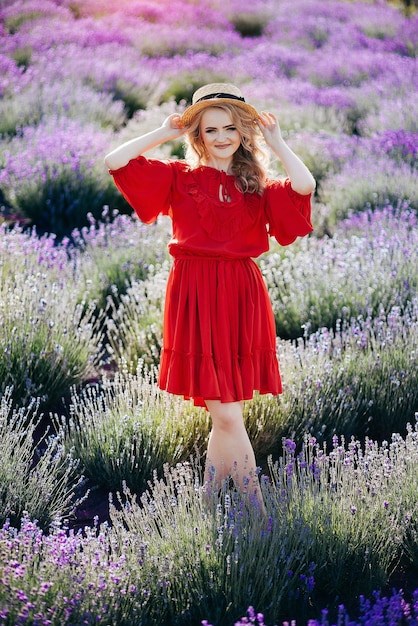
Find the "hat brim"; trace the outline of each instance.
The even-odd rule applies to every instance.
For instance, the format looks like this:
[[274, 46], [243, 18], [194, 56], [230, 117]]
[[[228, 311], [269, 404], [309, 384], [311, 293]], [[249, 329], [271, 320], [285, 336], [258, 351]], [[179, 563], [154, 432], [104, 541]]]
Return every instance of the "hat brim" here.
[[253, 122], [259, 119], [260, 115], [254, 107], [247, 103], [236, 99], [224, 98], [212, 98], [214, 99], [204, 100], [191, 105], [184, 112], [181, 117], [181, 122], [184, 127], [186, 127], [190, 125], [196, 115], [202, 110], [211, 107], [221, 106], [226, 103], [231, 104], [244, 110], [253, 118]]

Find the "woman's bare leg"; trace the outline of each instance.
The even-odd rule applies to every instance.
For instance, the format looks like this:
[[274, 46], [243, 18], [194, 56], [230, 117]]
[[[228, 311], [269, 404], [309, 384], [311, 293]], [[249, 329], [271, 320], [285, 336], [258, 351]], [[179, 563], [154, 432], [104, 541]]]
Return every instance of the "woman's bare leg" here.
[[215, 485], [219, 488], [225, 478], [231, 476], [241, 491], [257, 498], [264, 512], [264, 504], [257, 473], [257, 467], [254, 452], [244, 424], [243, 413], [243, 403], [239, 402], [223, 403], [217, 400], [207, 400], [206, 404], [212, 418], [212, 428], [209, 438], [205, 471], [205, 479], [207, 483], [215, 481]]

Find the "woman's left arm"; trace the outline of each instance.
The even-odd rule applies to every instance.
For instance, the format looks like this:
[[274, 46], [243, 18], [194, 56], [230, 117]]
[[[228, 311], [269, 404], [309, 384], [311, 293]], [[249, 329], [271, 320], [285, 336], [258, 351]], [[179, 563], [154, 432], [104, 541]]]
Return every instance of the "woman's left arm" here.
[[303, 195], [311, 194], [314, 190], [316, 185], [315, 180], [310, 171], [297, 155], [293, 152], [284, 140], [282, 136], [279, 124], [276, 117], [272, 113], [262, 112], [258, 120], [258, 124], [261, 131], [267, 144], [275, 155], [279, 158], [290, 180], [291, 184], [293, 190]]

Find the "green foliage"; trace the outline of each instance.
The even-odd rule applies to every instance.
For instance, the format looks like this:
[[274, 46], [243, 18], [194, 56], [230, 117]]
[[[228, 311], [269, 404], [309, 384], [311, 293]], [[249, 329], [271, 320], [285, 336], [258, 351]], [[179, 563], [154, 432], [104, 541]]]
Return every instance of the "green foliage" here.
[[46, 530], [56, 517], [69, 515], [81, 501], [75, 497], [81, 482], [78, 465], [71, 452], [64, 453], [60, 436], [48, 437], [45, 433], [40, 441], [36, 441], [36, 433], [42, 418], [38, 413], [39, 403], [33, 402], [26, 408], [13, 409], [12, 388], [7, 388], [2, 395], [0, 402], [0, 524], [4, 524], [7, 519], [14, 525], [18, 525], [24, 513], [37, 520], [39, 525]]
[[17, 65], [26, 69], [28, 68], [30, 64], [32, 59], [33, 51], [32, 47], [28, 45], [15, 48], [12, 54], [12, 57], [15, 61]]
[[391, 444], [385, 443], [390, 461], [388, 465], [388, 472], [392, 478], [392, 465], [400, 476], [393, 485], [392, 498], [393, 503], [402, 502], [402, 517], [405, 528], [404, 551], [405, 555], [414, 569], [418, 567], [418, 474], [416, 470], [418, 465], [418, 452], [417, 448], [418, 432], [418, 412], [415, 412], [415, 427], [408, 424], [406, 436], [404, 440], [396, 434], [392, 435]]
[[44, 14], [42, 10], [38, 11], [34, 9], [30, 10], [24, 11], [14, 16], [9, 16], [4, 22], [4, 26], [7, 31], [11, 34], [16, 33], [20, 29], [22, 25], [40, 18], [44, 17]]
[[134, 84], [120, 78], [116, 82], [114, 90], [114, 97], [124, 103], [125, 110], [128, 118], [131, 118], [135, 112], [141, 109], [146, 109], [149, 101], [149, 93], [145, 90]]
[[51, 168], [45, 167], [45, 174], [46, 180], [43, 184], [38, 180], [25, 180], [20, 186], [12, 203], [32, 224], [36, 225], [40, 232], [53, 232], [59, 237], [69, 236], [74, 229], [80, 229], [88, 224], [86, 210], [87, 206], [93, 216], [98, 219], [102, 213], [104, 205], [108, 204], [113, 207], [129, 210], [126, 203], [116, 189], [111, 179], [107, 180], [98, 170], [91, 169], [86, 175], [81, 177], [68, 168], [62, 168], [60, 172], [54, 172]]
[[243, 37], [256, 38], [262, 36], [266, 27], [268, 24], [271, 17], [267, 11], [261, 12], [260, 13], [240, 11], [229, 16], [229, 20], [237, 32]]
[[[18, 403], [25, 405], [35, 397], [40, 397], [43, 407], [52, 407], [68, 393], [73, 385], [78, 385], [92, 374], [95, 354], [97, 350], [89, 314], [84, 313], [85, 307], [67, 301], [67, 309], [62, 305], [66, 298], [62, 292], [47, 292], [37, 287], [44, 281], [41, 275], [25, 276], [25, 282], [18, 281], [15, 288], [3, 291], [2, 298], [7, 294], [0, 310], [0, 340], [4, 350], [0, 354], [0, 387], [2, 394], [8, 386], [13, 387], [13, 397]], [[37, 296], [30, 293], [33, 288]]]
[[406, 16], [413, 16], [418, 7], [418, 0], [400, 0], [400, 4], [404, 7], [404, 11]]

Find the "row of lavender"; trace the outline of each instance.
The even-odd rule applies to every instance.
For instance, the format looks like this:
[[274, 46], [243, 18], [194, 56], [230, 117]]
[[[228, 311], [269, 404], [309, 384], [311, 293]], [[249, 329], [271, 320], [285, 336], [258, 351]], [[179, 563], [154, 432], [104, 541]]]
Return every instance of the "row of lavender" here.
[[[356, 3], [301, 0], [297, 3], [260, 0], [247, 4], [214, 0], [203, 7], [187, 0], [166, 5], [161, 1], [121, 3], [115, 9], [107, 2], [22, 1], [7, 3], [1, 12], [0, 51], [0, 125], [1, 141], [0, 184], [5, 214], [34, 222], [39, 229], [63, 235], [84, 224], [87, 210], [99, 218], [104, 204], [126, 210], [103, 167], [102, 156], [111, 145], [157, 125], [172, 108], [182, 108], [196, 86], [210, 80], [232, 80], [242, 85], [247, 97], [261, 109], [271, 109], [279, 113], [281, 124], [291, 143], [311, 167], [318, 181], [318, 201], [327, 205], [327, 218], [334, 222], [349, 211], [406, 199], [415, 208], [417, 203], [416, 178], [413, 174], [417, 147], [417, 107], [413, 86], [416, 82], [417, 16], [404, 17], [399, 10], [384, 4], [362, 4], [359, 11]], [[172, 146], [172, 152], [181, 154], [182, 146]]]
[[[37, 224], [38, 233], [4, 227], [1, 238], [0, 361], [1, 521], [8, 519], [0, 535], [0, 624], [196, 624], [199, 618], [230, 625], [253, 603], [271, 620], [319, 614], [325, 604], [332, 608], [337, 597], [358, 614], [357, 594], [385, 588], [393, 571], [413, 577], [417, 567], [417, 435], [412, 423], [417, 406], [417, 343], [416, 104], [411, 86], [415, 77], [416, 19], [383, 4], [308, 1], [239, 3], [143, 2], [30, 2], [3, 3], [0, 62], [2, 70], [0, 186], [5, 216]], [[274, 248], [261, 262], [272, 298], [280, 339], [278, 346], [286, 388], [282, 402], [258, 397], [246, 413], [247, 426], [270, 480], [262, 479], [270, 522], [263, 526], [227, 487], [209, 504], [200, 489], [199, 462], [209, 428], [207, 414], [159, 393], [154, 383], [161, 342], [161, 316], [168, 262], [165, 246], [169, 226], [164, 220], [149, 228], [111, 209], [124, 209], [101, 162], [109, 146], [156, 126], [170, 112], [182, 108], [196, 85], [214, 79], [237, 81], [257, 106], [278, 111], [285, 135], [315, 173], [319, 186], [315, 207], [317, 235], [284, 250]], [[90, 485], [121, 494], [122, 504], [112, 508], [112, 524], [74, 535], [59, 523], [85, 493], [82, 472]], [[398, 595], [361, 605], [362, 622], [415, 623], [418, 608]], [[41, 412], [50, 412], [58, 436], [41, 439], [42, 455], [34, 469], [31, 463]], [[338, 441], [334, 433], [389, 440], [380, 444]], [[138, 507], [129, 492], [142, 493], [155, 472], [158, 478]], [[158, 149], [155, 156], [182, 155], [181, 144]], [[176, 464], [197, 456], [196, 466]], [[329, 441], [330, 452], [316, 441]]]
[[[76, 534], [56, 519], [47, 534], [25, 513], [19, 531], [6, 522], [0, 532], [1, 577], [0, 592], [0, 624], [75, 625], [87, 624], [128, 625], [134, 624], [163, 625], [208, 623], [231, 626], [249, 605], [261, 607], [268, 623], [277, 623], [292, 616], [300, 622], [314, 616], [320, 624], [416, 625], [418, 616], [417, 593], [391, 591], [387, 596], [372, 589], [385, 589], [390, 573], [400, 560], [417, 559], [418, 533], [416, 507], [418, 448], [418, 429], [409, 428], [405, 438], [397, 436], [379, 446], [370, 440], [346, 442], [334, 436], [329, 452], [311, 436], [305, 437], [300, 454], [293, 440], [285, 439], [280, 463], [271, 464], [271, 479], [261, 479], [268, 518], [260, 515], [255, 502], [251, 507], [227, 486], [210, 498], [201, 486], [199, 463], [189, 462], [165, 468], [162, 480], [156, 476], [139, 500], [126, 488], [111, 504], [111, 525], [97, 523]], [[263, 618], [252, 613], [250, 623], [265, 623]], [[360, 617], [350, 622], [349, 615]], [[38, 480], [37, 490], [45, 484]]]

